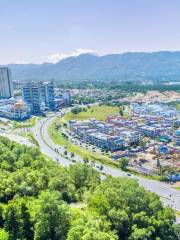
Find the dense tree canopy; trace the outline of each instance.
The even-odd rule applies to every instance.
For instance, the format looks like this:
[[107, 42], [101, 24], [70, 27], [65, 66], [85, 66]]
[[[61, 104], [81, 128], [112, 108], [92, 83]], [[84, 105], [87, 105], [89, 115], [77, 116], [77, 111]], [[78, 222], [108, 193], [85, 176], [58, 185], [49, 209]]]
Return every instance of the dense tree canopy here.
[[115, 178], [109, 177], [102, 183], [101, 183], [90, 197], [88, 201], [88, 206], [92, 211], [97, 213], [102, 216], [106, 216], [106, 218], [110, 220], [113, 229], [115, 229], [118, 235], [119, 239], [145, 239], [149, 240], [156, 239], [163, 239], [170, 240], [177, 239], [174, 233], [173, 224], [175, 220], [173, 211], [169, 208], [164, 208], [160, 202], [159, 198], [156, 194], [149, 192], [145, 191], [142, 187], [139, 187], [137, 182], [133, 180], [127, 179]]
[[45, 158], [38, 149], [32, 148], [17, 144], [1, 137], [0, 142], [0, 240], [100, 240], [179, 240], [180, 232], [180, 226], [175, 224], [175, 216], [173, 211], [169, 208], [163, 207], [157, 195], [146, 191], [134, 180], [126, 178], [119, 178], [107, 177], [102, 180], [100, 174], [87, 164], [74, 164], [67, 168], [61, 166], [51, 160]]

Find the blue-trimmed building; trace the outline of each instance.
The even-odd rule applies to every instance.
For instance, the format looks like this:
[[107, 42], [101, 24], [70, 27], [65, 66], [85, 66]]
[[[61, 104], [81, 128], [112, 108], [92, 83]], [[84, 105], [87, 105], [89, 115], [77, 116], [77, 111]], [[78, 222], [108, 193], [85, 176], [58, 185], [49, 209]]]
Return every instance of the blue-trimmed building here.
[[25, 102], [30, 105], [31, 111], [33, 113], [38, 114], [36, 113], [41, 113], [42, 111], [47, 109], [55, 111], [55, 101], [54, 84], [53, 82], [47, 83], [40, 82], [36, 82], [28, 81], [30, 82], [25, 82], [22, 87], [22, 94], [24, 102]]
[[176, 130], [174, 134], [174, 138], [176, 143], [176, 145], [180, 146], [180, 130]]
[[169, 178], [169, 180], [174, 181], [180, 181], [180, 173], [176, 173], [178, 174], [172, 174]]
[[55, 97], [54, 86], [54, 82], [52, 81], [53, 82], [48, 82], [42, 83], [40, 84], [41, 92], [41, 100], [47, 108], [54, 111], [55, 109]]

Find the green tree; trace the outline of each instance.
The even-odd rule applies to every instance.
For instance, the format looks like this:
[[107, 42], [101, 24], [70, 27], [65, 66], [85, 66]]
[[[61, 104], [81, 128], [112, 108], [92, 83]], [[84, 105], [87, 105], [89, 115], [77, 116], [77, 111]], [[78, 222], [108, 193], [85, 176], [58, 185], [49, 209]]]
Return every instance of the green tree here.
[[129, 162], [127, 158], [121, 158], [119, 161], [119, 165], [122, 170], [125, 171], [126, 171], [128, 166]]
[[9, 235], [4, 229], [0, 229], [0, 239], [3, 240], [10, 240]]
[[81, 200], [84, 193], [84, 191], [91, 190], [92, 192], [95, 188], [100, 182], [100, 174], [93, 168], [85, 164], [78, 164], [80, 163], [72, 165], [69, 168], [69, 172], [71, 176], [73, 183], [74, 183], [79, 200]]
[[[132, 233], [128, 239], [129, 240], [151, 240], [152, 238], [152, 231], [155, 229], [151, 228], [153, 229], [139, 228], [138, 229], [136, 225], [135, 225], [133, 225], [132, 229]], [[160, 240], [160, 238], [158, 239]]]
[[139, 143], [139, 145], [144, 151], [147, 144], [147, 142], [143, 139], [141, 139]]
[[176, 224], [175, 226], [174, 224], [174, 230], [176, 238], [178, 240], [180, 239], [180, 224]]
[[19, 145], [6, 139], [0, 137], [0, 169], [1, 173], [0, 190], [0, 239], [9, 240], [83, 240], [94, 240], [98, 239], [123, 240], [179, 240], [180, 232], [180, 226], [175, 223], [175, 216], [172, 209], [162, 206], [159, 197], [155, 194], [144, 190], [144, 188], [140, 187], [137, 181], [125, 177], [121, 178], [107, 177], [102, 179], [99, 173], [93, 168], [85, 164], [75, 164], [65, 168], [53, 161], [44, 157], [38, 149], [30, 148], [23, 145]]
[[89, 163], [89, 159], [86, 157], [83, 158], [84, 163]]
[[85, 188], [90, 189], [91, 187], [95, 188], [98, 184], [100, 181], [100, 175], [96, 170], [91, 167], [86, 165], [87, 164], [74, 164], [76, 165], [71, 165], [69, 168], [69, 172], [72, 178], [76, 188], [77, 189], [85, 187]]
[[120, 116], [124, 116], [124, 112], [122, 108], [120, 106], [119, 111]]
[[35, 231], [35, 235], [34, 239], [37, 240], [65, 240], [66, 238], [67, 232], [69, 228], [69, 210], [66, 204], [64, 204], [59, 193], [60, 192], [42, 192], [39, 197], [35, 204], [34, 209], [35, 212], [34, 216], [35, 226], [34, 225]]
[[85, 212], [87, 213], [82, 213], [72, 224], [72, 226], [68, 234], [67, 240], [113, 240], [117, 240], [117, 235], [113, 232], [112, 232], [110, 228], [110, 224], [105, 218], [101, 218], [101, 217], [97, 215], [93, 215], [89, 212]]
[[100, 215], [106, 217], [111, 223], [112, 229], [116, 231], [118, 235], [119, 239], [137, 239], [141, 240], [145, 239], [150, 240], [155, 240], [159, 239], [164, 240], [172, 240], [177, 239], [175, 233], [174, 228], [175, 216], [173, 211], [169, 208], [164, 208], [161, 203], [159, 198], [156, 194], [149, 192], [145, 191], [142, 187], [140, 187], [136, 181], [126, 178], [119, 178], [107, 177], [107, 179], [100, 184], [97, 188], [93, 194], [89, 195], [88, 201], [88, 208], [91, 212], [95, 212]]
[[21, 198], [22, 199], [15, 199], [9, 202], [8, 203], [4, 208], [3, 215], [4, 223], [4, 227], [7, 232], [9, 232], [10, 238], [11, 239], [22, 239], [22, 240], [26, 239], [30, 240], [33, 239], [32, 223], [30, 219], [30, 215], [28, 209], [26, 205], [26, 201], [25, 200]]

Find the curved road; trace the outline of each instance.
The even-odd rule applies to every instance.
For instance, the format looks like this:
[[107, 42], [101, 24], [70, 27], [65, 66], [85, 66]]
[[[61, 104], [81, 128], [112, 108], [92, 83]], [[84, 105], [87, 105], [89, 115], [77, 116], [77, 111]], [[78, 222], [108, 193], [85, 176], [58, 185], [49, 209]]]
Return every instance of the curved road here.
[[[53, 115], [49, 117], [38, 121], [34, 129], [34, 134], [36, 138], [43, 153], [47, 155], [55, 160], [60, 162], [62, 165], [67, 166], [72, 163], [71, 162], [71, 161], [67, 159], [60, 155], [62, 150], [64, 153], [64, 150], [60, 146], [55, 144], [50, 138], [48, 134], [48, 128], [53, 121], [57, 116], [58, 115]], [[128, 177], [130, 177], [138, 180], [139, 184], [141, 185], [147, 190], [154, 192], [160, 196], [163, 203], [169, 205], [174, 209], [178, 211], [180, 211], [180, 191], [176, 190], [171, 187], [171, 185], [161, 182], [144, 178], [138, 176], [132, 175]], [[107, 166], [104, 165], [103, 171], [107, 174], [109, 174], [116, 177], [119, 176], [127, 176], [127, 174], [119, 169], [117, 169]], [[55, 150], [55, 149], [59, 149], [60, 154], [58, 154]], [[76, 156], [76, 160], [83, 161], [77, 156]]]
[[55, 150], [54, 151], [55, 147], [51, 142], [52, 142], [49, 137], [48, 134], [47, 127], [46, 129], [47, 120], [51, 119], [49, 118], [45, 119], [38, 120], [34, 128], [34, 136], [38, 142], [39, 144], [39, 146], [42, 152], [43, 153], [49, 157], [56, 161], [59, 161], [62, 165], [66, 166], [70, 165], [71, 162], [65, 158], [61, 156]]

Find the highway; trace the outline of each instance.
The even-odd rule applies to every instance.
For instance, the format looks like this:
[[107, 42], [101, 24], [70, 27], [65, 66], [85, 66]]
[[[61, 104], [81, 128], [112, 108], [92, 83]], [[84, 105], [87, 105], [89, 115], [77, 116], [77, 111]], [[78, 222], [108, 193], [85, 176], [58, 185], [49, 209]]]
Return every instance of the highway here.
[[[129, 176], [124, 172], [119, 169], [107, 166], [104, 165], [103, 172], [106, 172], [105, 173], [116, 177], [121, 176], [126, 176], [137, 180], [141, 186], [142, 186], [147, 190], [154, 192], [160, 196], [163, 203], [166, 204], [170, 205], [174, 210], [180, 211], [180, 191], [173, 189], [170, 184], [153, 180], [152, 180], [134, 175]], [[50, 138], [48, 134], [48, 128], [57, 116], [55, 115], [51, 115], [53, 116], [48, 117], [37, 122], [37, 123], [34, 129], [34, 133], [35, 137], [38, 142], [41, 149], [44, 154], [55, 160], [60, 162], [62, 165], [67, 166], [72, 163], [71, 161], [60, 155], [64, 151], [60, 146], [55, 144]], [[81, 157], [76, 156], [76, 160], [82, 161]], [[55, 150], [55, 149], [59, 149], [60, 154], [58, 154]], [[178, 221], [180, 220], [179, 218]]]
[[42, 119], [38, 121], [37, 122], [35, 126], [33, 132], [34, 130], [34, 136], [39, 144], [39, 146], [42, 152], [43, 153], [49, 157], [56, 161], [58, 161], [64, 166], [68, 166], [72, 163], [64, 157], [63, 157], [53, 149], [57, 148], [56, 147], [56, 146], [51, 140], [48, 135], [48, 130], [47, 132], [48, 127], [45, 131], [46, 126], [51, 118], [46, 118], [48, 119]]

